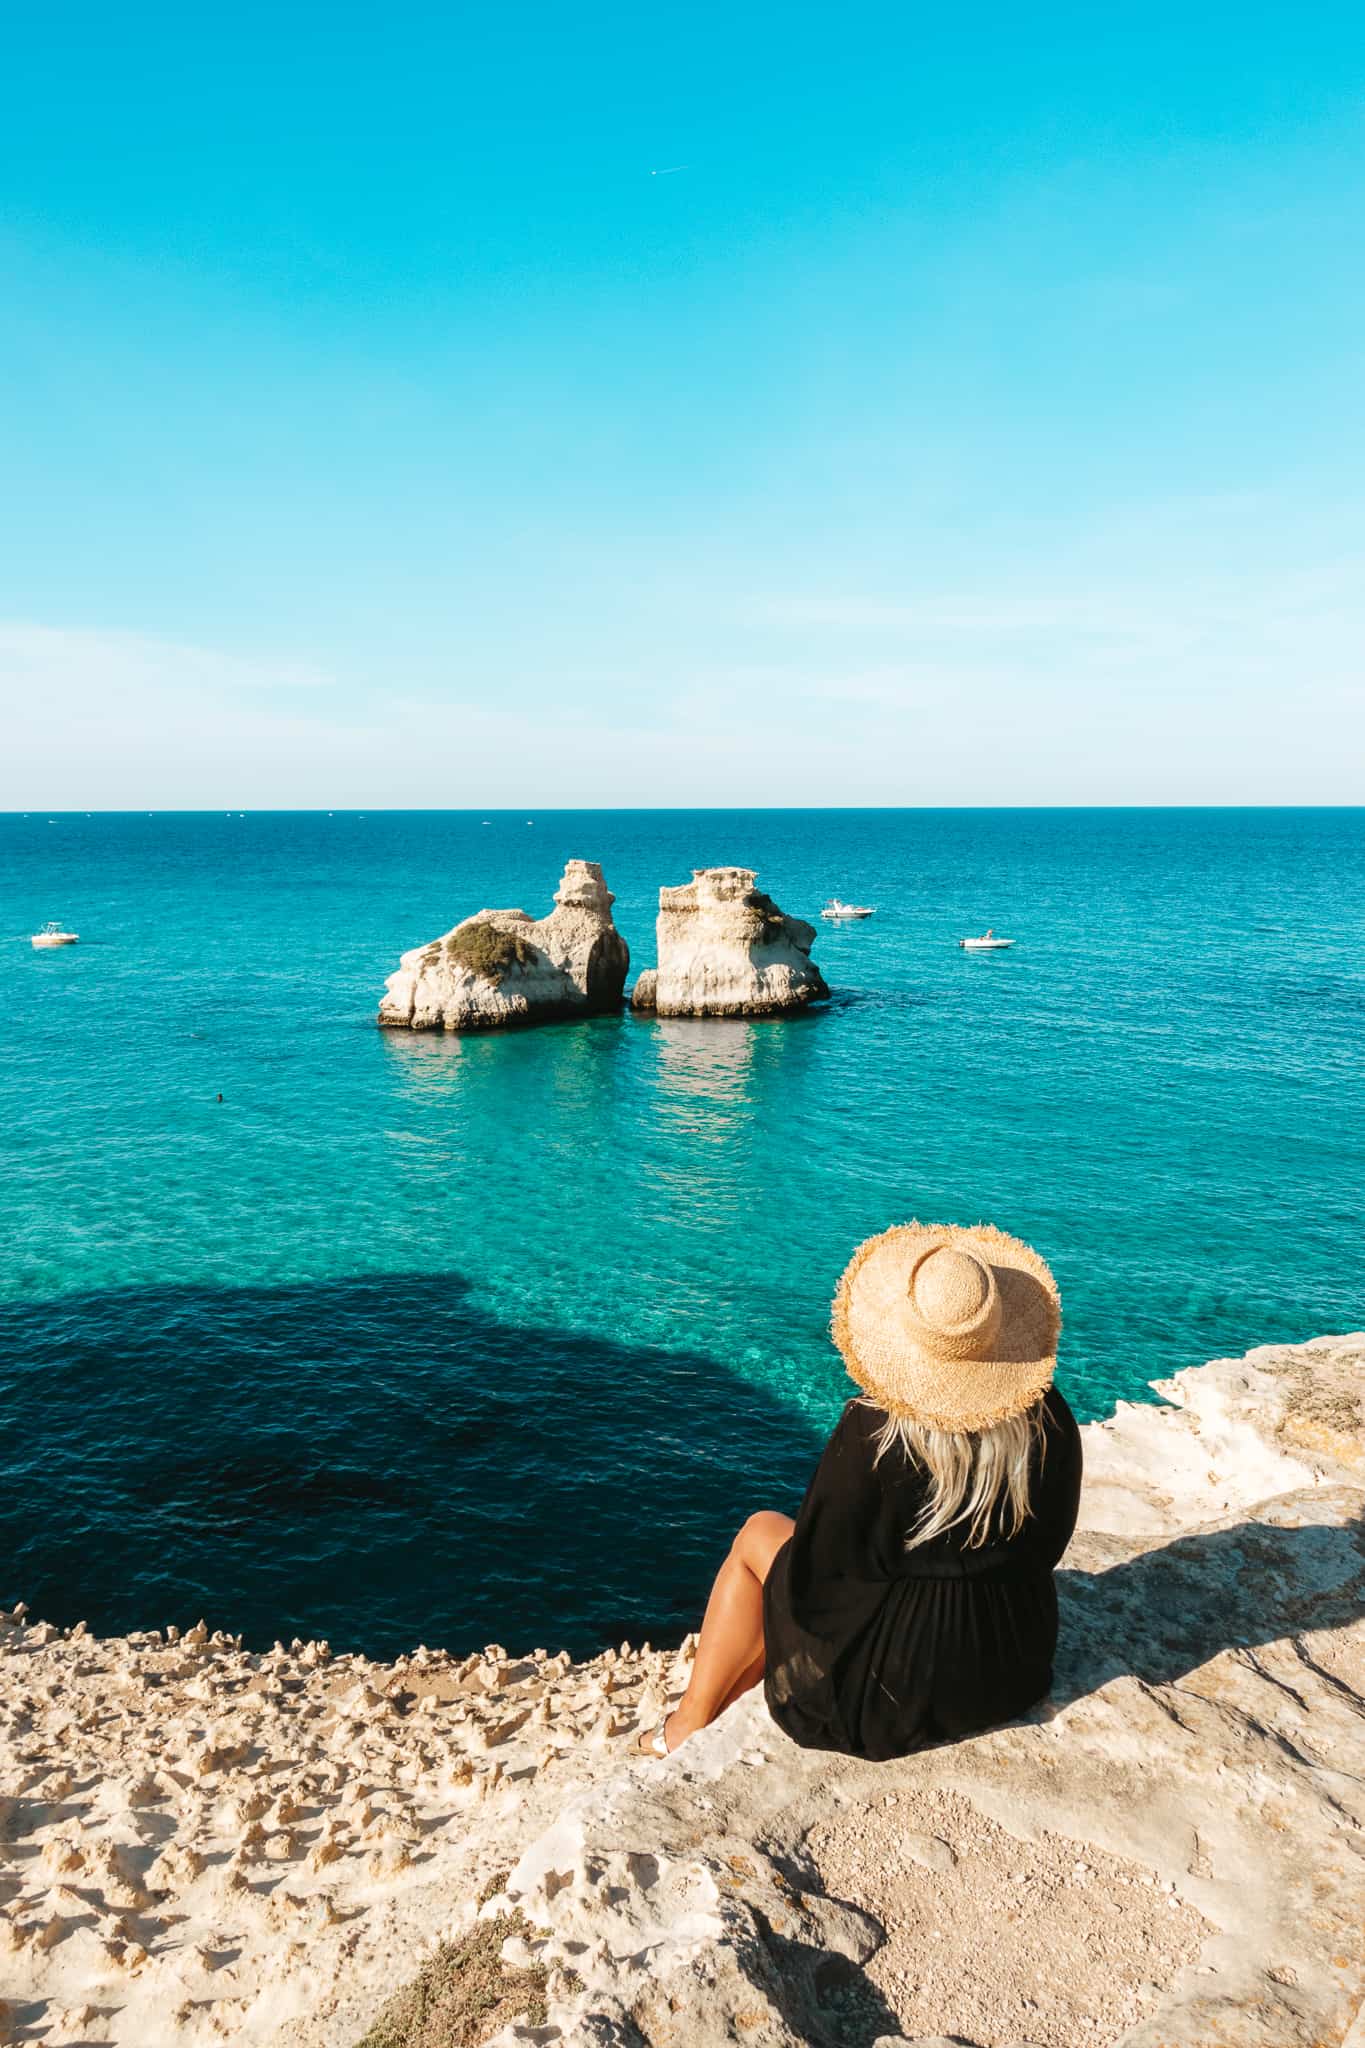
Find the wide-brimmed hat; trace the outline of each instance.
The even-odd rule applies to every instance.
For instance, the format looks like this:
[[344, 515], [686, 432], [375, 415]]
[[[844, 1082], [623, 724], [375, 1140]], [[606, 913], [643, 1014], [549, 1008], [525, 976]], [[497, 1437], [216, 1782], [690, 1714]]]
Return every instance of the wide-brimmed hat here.
[[909, 1223], [888, 1230], [860, 1244], [842, 1277], [833, 1304], [832, 1333], [853, 1380], [890, 1415], [948, 1431], [977, 1432], [1025, 1412], [1041, 1398], [1053, 1380], [1060, 1320], [1059, 1290], [1045, 1261], [1025, 1243], [987, 1224], [966, 1228]]

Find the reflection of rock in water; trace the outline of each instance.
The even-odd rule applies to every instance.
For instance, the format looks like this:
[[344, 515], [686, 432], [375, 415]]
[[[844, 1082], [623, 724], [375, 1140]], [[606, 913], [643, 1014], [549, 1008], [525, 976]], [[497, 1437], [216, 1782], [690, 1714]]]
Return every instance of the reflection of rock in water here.
[[478, 1049], [474, 1043], [454, 1035], [446, 1036], [440, 1034], [403, 1036], [392, 1034], [383, 1039], [386, 1049], [397, 1062], [394, 1071], [417, 1087], [428, 1086], [460, 1070]]
[[708, 1020], [669, 1018], [658, 1021], [659, 1081], [664, 1094], [734, 1103], [747, 1099], [752, 1078], [757, 1027], [745, 1020]]
[[[521, 1033], [385, 1032], [381, 1039], [387, 1058], [396, 1113], [388, 1138], [399, 1142], [424, 1143], [458, 1137], [472, 1158], [504, 1154], [509, 1143], [518, 1147], [531, 1131], [538, 1145], [564, 1150], [595, 1142], [608, 1127], [609, 1101], [616, 1088], [617, 1019], [589, 1017], [580, 1024], [530, 1035]], [[428, 1124], [423, 1118], [426, 1111], [436, 1112]], [[401, 1128], [410, 1115], [413, 1128]]]

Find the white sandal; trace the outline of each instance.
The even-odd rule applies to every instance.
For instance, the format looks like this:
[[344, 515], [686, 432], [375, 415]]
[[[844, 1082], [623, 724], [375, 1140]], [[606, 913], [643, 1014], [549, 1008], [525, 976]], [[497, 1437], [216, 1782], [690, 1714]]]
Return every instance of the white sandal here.
[[646, 1737], [642, 1735], [637, 1742], [636, 1747], [640, 1754], [660, 1758], [667, 1758], [671, 1753], [667, 1741], [667, 1725], [672, 1716], [671, 1710], [658, 1728]]

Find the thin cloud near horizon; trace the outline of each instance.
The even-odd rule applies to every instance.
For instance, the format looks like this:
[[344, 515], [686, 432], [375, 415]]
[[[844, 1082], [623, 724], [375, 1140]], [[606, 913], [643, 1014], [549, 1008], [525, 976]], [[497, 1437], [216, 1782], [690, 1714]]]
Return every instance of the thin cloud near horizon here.
[[[1238, 614], [1219, 603], [1194, 604], [1185, 619], [1079, 596], [904, 602], [800, 596], [762, 600], [740, 613], [768, 621], [764, 654], [656, 669], [640, 689], [619, 673], [604, 695], [591, 670], [564, 677], [532, 703], [478, 673], [336, 672], [319, 661], [195, 645], [147, 633], [0, 620], [0, 694], [12, 743], [0, 768], [0, 809], [497, 807], [678, 807], [1220, 802], [1360, 802], [1359, 757], [1343, 739], [1365, 709], [1348, 588], [1341, 574], [1261, 594]], [[1180, 761], [1169, 760], [1170, 734], [1179, 734]], [[1046, 766], [1034, 759], [1047, 728]], [[817, 629], [817, 645], [789, 643]]]

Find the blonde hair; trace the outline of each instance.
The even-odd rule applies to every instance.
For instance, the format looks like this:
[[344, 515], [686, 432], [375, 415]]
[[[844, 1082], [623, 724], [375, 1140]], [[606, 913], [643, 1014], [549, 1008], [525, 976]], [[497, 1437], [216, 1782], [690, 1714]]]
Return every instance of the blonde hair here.
[[[1040, 1401], [1024, 1412], [975, 1433], [947, 1431], [888, 1414], [876, 1437], [876, 1464], [896, 1445], [928, 1474], [929, 1488], [925, 1504], [906, 1538], [906, 1549], [914, 1549], [960, 1525], [967, 1525], [966, 1548], [980, 1547], [991, 1537], [997, 1508], [1002, 1507], [1002, 1533], [1008, 1538], [1017, 1534], [1031, 1513], [1030, 1486], [1034, 1449], [1045, 1445]], [[863, 1405], [879, 1407], [869, 1399]]]

